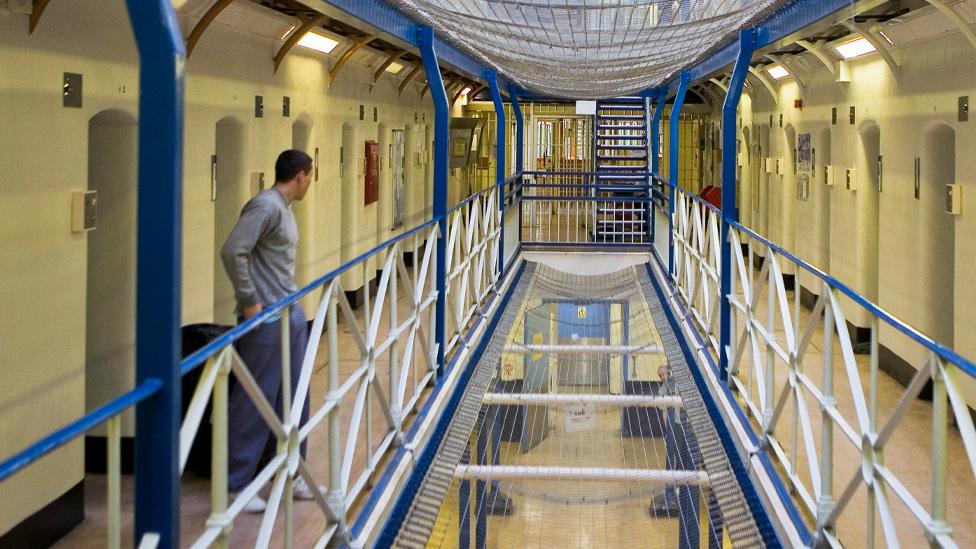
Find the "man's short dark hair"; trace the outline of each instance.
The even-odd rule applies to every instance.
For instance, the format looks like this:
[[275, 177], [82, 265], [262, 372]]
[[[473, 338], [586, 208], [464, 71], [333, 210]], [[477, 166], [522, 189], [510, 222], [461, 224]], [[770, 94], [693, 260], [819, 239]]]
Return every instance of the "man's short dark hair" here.
[[311, 157], [303, 151], [295, 149], [282, 151], [278, 157], [275, 166], [275, 182], [286, 182], [292, 180], [301, 172], [311, 172], [313, 162]]

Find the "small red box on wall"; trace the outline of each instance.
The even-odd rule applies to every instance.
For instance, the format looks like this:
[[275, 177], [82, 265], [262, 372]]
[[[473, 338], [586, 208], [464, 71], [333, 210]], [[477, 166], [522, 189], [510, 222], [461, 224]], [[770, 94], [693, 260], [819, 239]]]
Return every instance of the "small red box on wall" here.
[[365, 205], [369, 205], [378, 201], [379, 167], [379, 144], [375, 141], [366, 141], [365, 146], [365, 164], [364, 177], [365, 187], [364, 191], [365, 199]]

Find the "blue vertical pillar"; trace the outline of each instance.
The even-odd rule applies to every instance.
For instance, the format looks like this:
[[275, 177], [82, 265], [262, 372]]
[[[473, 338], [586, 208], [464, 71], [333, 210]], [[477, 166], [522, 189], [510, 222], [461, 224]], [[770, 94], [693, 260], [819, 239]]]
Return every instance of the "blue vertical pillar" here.
[[[729, 357], [728, 353], [731, 340], [731, 308], [728, 296], [732, 290], [731, 272], [733, 259], [731, 246], [729, 242], [729, 223], [737, 221], [737, 214], [735, 206], [736, 188], [735, 172], [736, 168], [736, 129], [737, 111], [743, 87], [757, 42], [757, 31], [753, 29], [746, 29], [740, 32], [739, 43], [739, 51], [729, 84], [722, 111], [722, 222], [721, 227], [720, 332], [720, 352], [719, 375], [721, 380], [728, 380]], [[738, 249], [733, 253], [741, 253]]]
[[139, 141], [138, 156], [136, 334], [136, 383], [141, 384], [152, 378], [162, 382], [160, 390], [137, 406], [135, 449], [135, 544], [147, 533], [158, 533], [160, 547], [176, 547], [179, 543], [179, 509], [180, 479], [178, 465], [180, 414], [180, 341], [183, 118], [185, 49], [182, 35], [170, 0], [127, 0], [128, 10], [140, 57]]
[[680, 186], [679, 175], [679, 149], [678, 145], [679, 137], [680, 115], [685, 99], [690, 80], [690, 72], [682, 71], [679, 78], [679, 84], [671, 113], [669, 130], [670, 134], [669, 143], [669, 194], [668, 243], [669, 255], [668, 262], [670, 275], [674, 276], [674, 238], [673, 227], [675, 211], [676, 189]]
[[659, 89], [655, 96], [655, 109], [651, 124], [650, 134], [651, 140], [651, 170], [655, 175], [659, 175], [660, 163], [659, 157], [660, 153], [660, 124], [662, 119], [667, 96], [667, 88], [666, 86]]
[[507, 123], [505, 110], [497, 80], [497, 72], [493, 70], [487, 70], [485, 75], [492, 98], [496, 114], [496, 181], [498, 188], [498, 206], [501, 217], [500, 222], [500, 232], [498, 248], [498, 270], [499, 274], [503, 273], [505, 260], [504, 249], [504, 223], [505, 189], [506, 171], [505, 167], [506, 159], [506, 137]]
[[439, 376], [443, 374], [446, 339], [446, 288], [447, 268], [446, 264], [447, 226], [447, 181], [448, 169], [449, 109], [447, 96], [434, 48], [434, 39], [433, 28], [421, 25], [418, 29], [418, 42], [435, 110], [433, 194], [433, 219], [437, 220], [439, 231], [436, 250], [436, 286], [438, 294], [435, 306], [435, 337], [437, 348], [436, 362]]
[[660, 162], [659, 158], [660, 152], [660, 127], [667, 96], [667, 87], [665, 86], [657, 90], [655, 97], [655, 108], [649, 129], [650, 145], [650, 153], [651, 158], [650, 165], [652, 174], [651, 179], [651, 200], [652, 198], [650, 223], [651, 225], [651, 243], [655, 242], [656, 234], [656, 216], [653, 209], [654, 191], [657, 187], [656, 182], [659, 177]]
[[516, 143], [515, 172], [520, 175], [524, 172], [524, 120], [523, 115], [518, 98], [518, 89], [513, 85], [509, 85], [509, 95], [513, 110], [513, 112], [516, 122], [516, 132], [515, 130]]

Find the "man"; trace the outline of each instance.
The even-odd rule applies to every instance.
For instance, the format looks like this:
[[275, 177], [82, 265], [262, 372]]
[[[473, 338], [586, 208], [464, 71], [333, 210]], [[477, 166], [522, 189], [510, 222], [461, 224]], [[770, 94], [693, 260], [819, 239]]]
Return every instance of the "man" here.
[[[300, 150], [286, 150], [279, 155], [275, 165], [275, 183], [272, 188], [260, 192], [245, 205], [238, 221], [221, 250], [221, 259], [234, 287], [239, 322], [243, 322], [259, 314], [262, 310], [297, 290], [294, 278], [298, 230], [290, 204], [305, 197], [311, 182], [312, 159]], [[266, 446], [272, 437], [270, 429], [241, 384], [235, 384], [229, 400], [228, 487], [232, 498], [249, 484], [256, 473]], [[282, 413], [281, 374], [281, 317], [276, 314], [237, 341], [237, 350], [267, 399], [273, 404], [280, 418]], [[307, 325], [303, 309], [296, 303], [290, 307], [291, 395], [295, 394], [307, 341]], [[295, 499], [313, 500], [312, 490], [300, 476], [294, 483]], [[259, 495], [245, 505], [246, 512], [261, 513], [267, 504]], [[307, 397], [304, 403], [301, 422], [307, 421], [309, 404]], [[304, 443], [300, 451], [305, 454]]]

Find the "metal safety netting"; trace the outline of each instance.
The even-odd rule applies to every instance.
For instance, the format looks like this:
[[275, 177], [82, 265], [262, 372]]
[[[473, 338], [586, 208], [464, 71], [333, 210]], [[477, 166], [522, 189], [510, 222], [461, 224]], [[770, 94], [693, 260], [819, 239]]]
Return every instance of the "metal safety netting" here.
[[784, 0], [464, 0], [390, 0], [414, 17], [431, 25], [449, 40], [482, 60], [525, 88], [551, 96], [585, 99], [613, 97], [646, 89], [657, 85], [728, 39], [767, 10], [783, 4]]
[[763, 546], [763, 539], [691, 374], [692, 365], [685, 361], [647, 272], [640, 266], [598, 276], [575, 275], [530, 262], [481, 357], [471, 367], [471, 376], [427, 472], [398, 531], [394, 547], [634, 547]]

